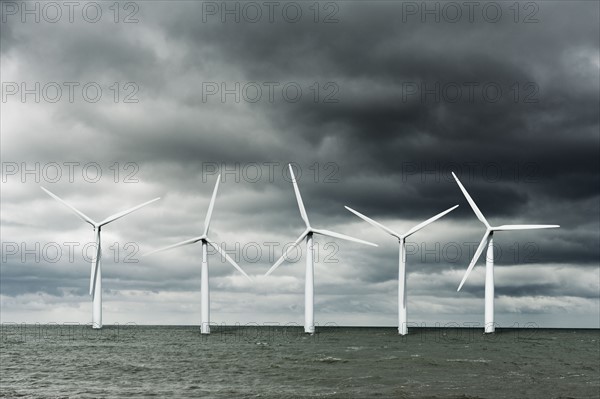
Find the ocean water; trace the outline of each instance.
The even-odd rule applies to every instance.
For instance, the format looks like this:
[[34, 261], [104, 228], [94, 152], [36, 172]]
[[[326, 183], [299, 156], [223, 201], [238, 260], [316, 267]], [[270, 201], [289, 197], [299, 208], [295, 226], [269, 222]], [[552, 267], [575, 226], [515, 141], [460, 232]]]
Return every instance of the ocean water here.
[[600, 398], [600, 330], [499, 329], [494, 335], [483, 335], [481, 329], [413, 329], [407, 337], [399, 337], [395, 328], [361, 328], [323, 327], [313, 336], [305, 335], [300, 327], [213, 327], [211, 336], [201, 336], [197, 326], [110, 326], [95, 332], [87, 326], [37, 326], [3, 325], [0, 345], [0, 397], [60, 398], [67, 397], [147, 398], [152, 397], [199, 398], [426, 398]]

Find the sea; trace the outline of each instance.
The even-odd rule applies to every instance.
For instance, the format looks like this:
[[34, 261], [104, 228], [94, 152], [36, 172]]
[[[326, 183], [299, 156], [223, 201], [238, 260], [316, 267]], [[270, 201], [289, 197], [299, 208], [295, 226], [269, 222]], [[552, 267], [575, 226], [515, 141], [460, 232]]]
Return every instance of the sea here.
[[315, 335], [306, 335], [299, 326], [213, 326], [210, 335], [201, 335], [199, 326], [165, 326], [113, 325], [96, 331], [85, 325], [2, 325], [0, 348], [0, 397], [7, 398], [361, 398], [600, 398], [600, 330], [542, 329], [497, 329], [495, 334], [484, 334], [480, 328], [412, 328], [407, 336], [399, 336], [396, 328], [320, 327]]

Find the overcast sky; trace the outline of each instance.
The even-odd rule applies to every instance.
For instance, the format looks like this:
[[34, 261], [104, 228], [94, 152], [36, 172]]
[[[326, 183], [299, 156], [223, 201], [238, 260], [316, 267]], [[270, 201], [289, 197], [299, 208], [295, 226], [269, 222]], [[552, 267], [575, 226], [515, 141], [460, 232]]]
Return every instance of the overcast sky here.
[[261, 277], [304, 228], [286, 168], [293, 161], [311, 224], [373, 241], [378, 248], [319, 237], [315, 277], [315, 320], [317, 324], [394, 326], [397, 322], [397, 241], [343, 209], [346, 204], [400, 232], [458, 203], [461, 207], [408, 239], [408, 320], [421, 325], [483, 323], [484, 258], [479, 261], [461, 293], [455, 291], [484, 231], [449, 172], [456, 172], [492, 225], [519, 223], [561, 224], [561, 229], [496, 233], [496, 320], [502, 327], [532, 322], [545, 327], [600, 327], [599, 218], [599, 2], [531, 2], [516, 9], [512, 2], [483, 2], [471, 10], [462, 3], [409, 2], [265, 3], [148, 1], [121, 3], [117, 11], [110, 1], [46, 7], [45, 3], [1, 2], [1, 145], [2, 167], [1, 214], [1, 322], [90, 322], [89, 267], [81, 249], [94, 238], [91, 228], [38, 188], [42, 185], [97, 220], [160, 195], [162, 200], [103, 228], [103, 324], [131, 322], [141, 324], [200, 324], [200, 246], [194, 245], [142, 258], [142, 253], [200, 235], [218, 170], [224, 173], [211, 225], [211, 238], [224, 246], [254, 280], [250, 282], [213, 252], [210, 259], [211, 321], [217, 323], [303, 323], [304, 254], [299, 254], [268, 277]]

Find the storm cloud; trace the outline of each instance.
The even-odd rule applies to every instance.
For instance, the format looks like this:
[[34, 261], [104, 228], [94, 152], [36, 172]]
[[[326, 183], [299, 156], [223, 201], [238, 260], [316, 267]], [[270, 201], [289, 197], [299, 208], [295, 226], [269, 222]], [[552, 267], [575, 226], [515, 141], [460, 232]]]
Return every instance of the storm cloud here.
[[[409, 239], [408, 269], [409, 320], [419, 323], [483, 321], [483, 258], [460, 293], [455, 291], [485, 229], [472, 212], [450, 173], [456, 172], [492, 225], [519, 223], [561, 224], [561, 229], [496, 234], [497, 321], [503, 325], [529, 321], [548, 326], [599, 327], [600, 189], [599, 125], [600, 58], [598, 2], [539, 2], [516, 13], [507, 2], [482, 2], [470, 16], [463, 2], [437, 3], [407, 2], [275, 2], [272, 11], [259, 2], [138, 2], [133, 9], [120, 2], [119, 15], [102, 2], [100, 19], [81, 13], [88, 3], [79, 3], [70, 21], [66, 8], [57, 21], [37, 2], [3, 2], [0, 40], [2, 173], [1, 212], [2, 259], [0, 285], [3, 322], [88, 321], [90, 306], [87, 293], [89, 266], [82, 248], [94, 239], [90, 228], [38, 188], [42, 185], [97, 219], [161, 195], [162, 200], [106, 227], [103, 269], [106, 323], [121, 322], [189, 324], [199, 322], [200, 247], [192, 246], [144, 258], [141, 254], [200, 234], [217, 173], [223, 177], [210, 232], [255, 280], [251, 284], [216, 254], [211, 254], [211, 297], [215, 322], [301, 322], [303, 309], [304, 254], [300, 253], [269, 277], [261, 276], [303, 228], [286, 167], [292, 161], [312, 225], [375, 241], [378, 249], [317, 237], [319, 260], [315, 266], [316, 321], [352, 325], [395, 325], [397, 301], [397, 241], [345, 211], [345, 204], [401, 232], [454, 205], [461, 207]], [[39, 22], [22, 8], [39, 9]], [[63, 95], [55, 102], [57, 86]], [[67, 253], [73, 241], [73, 260]]]

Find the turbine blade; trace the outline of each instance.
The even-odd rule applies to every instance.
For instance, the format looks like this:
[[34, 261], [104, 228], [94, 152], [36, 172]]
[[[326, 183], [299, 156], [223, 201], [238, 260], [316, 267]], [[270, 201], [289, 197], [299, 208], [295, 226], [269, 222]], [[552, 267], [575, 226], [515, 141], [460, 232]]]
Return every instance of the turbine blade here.
[[160, 199], [160, 197], [156, 198], [129, 209], [118, 213], [108, 217], [101, 222], [100, 221], [99, 226], [103, 226], [123, 217], [135, 211]]
[[55, 199], [71, 210], [76, 214], [83, 220], [93, 226], [95, 226], [95, 222], [85, 214], [78, 210], [74, 207], [63, 200], [59, 197], [43, 187], [40, 187], [42, 190]]
[[482, 253], [485, 247], [489, 237], [491, 231], [488, 230], [484, 235], [474, 255], [464, 276], [457, 290], [459, 292], [466, 280]]
[[265, 274], [265, 276], [267, 276], [271, 274], [276, 268], [280, 266], [287, 257], [287, 256], [292, 249], [299, 245], [299, 244], [306, 236], [309, 232], [309, 229], [306, 229], [291, 246], [288, 247], [284, 253], [273, 265]]
[[474, 212], [478, 218], [485, 226], [489, 228], [490, 226], [489, 224], [467, 191], [455, 174], [452, 171], [452, 174], [460, 188], [470, 205]]
[[356, 238], [352, 237], [339, 233], [334, 232], [332, 231], [320, 229], [313, 229], [312, 231], [315, 233], [331, 237], [355, 242], [377, 247], [378, 245], [373, 243]]
[[207, 237], [206, 241], [216, 250], [223, 256], [224, 256], [226, 260], [240, 272], [250, 281], [252, 281], [250, 278], [242, 268], [218, 245], [214, 242], [210, 240]]
[[208, 233], [211, 218], [218, 189], [221, 175], [219, 174], [214, 188], [212, 196], [206, 216], [204, 224], [204, 235], [207, 235]]
[[452, 207], [423, 222], [417, 225], [412, 228], [406, 233], [405, 232], [404, 237], [407, 237], [411, 235], [420, 230], [431, 223], [439, 219], [445, 215], [458, 207], [460, 205], [456, 205]]
[[310, 226], [308, 218], [302, 199], [297, 183], [291, 164], [289, 164], [289, 168], [295, 193], [298, 205], [301, 215], [302, 218], [306, 225], [306, 228]]
[[494, 232], [495, 231], [502, 231], [521, 230], [525, 230], [540, 229], [557, 228], [561, 226], [557, 225], [501, 225], [503, 226], [493, 227]]
[[205, 237], [203, 236], [199, 236], [201, 237], [197, 237], [180, 242], [175, 244], [158, 249], [149, 252], [142, 255], [143, 256], [148, 256], [155, 253], [164, 251], [172, 249], [178, 247], [195, 243], [203, 239]]
[[347, 206], [345, 206], [346, 209], [353, 213], [357, 216], [370, 224], [383, 230], [389, 234], [399, 239], [401, 238], [400, 234], [397, 233], [383, 225], [370, 218], [351, 208]]
[[100, 231], [101, 230], [97, 229], [96, 234], [96, 244], [97, 248], [95, 260], [92, 260], [91, 266], [90, 283], [90, 288], [89, 292], [92, 297], [95, 293], [95, 287], [97, 276], [98, 265], [100, 261], [101, 255], [101, 248]]

